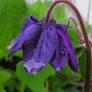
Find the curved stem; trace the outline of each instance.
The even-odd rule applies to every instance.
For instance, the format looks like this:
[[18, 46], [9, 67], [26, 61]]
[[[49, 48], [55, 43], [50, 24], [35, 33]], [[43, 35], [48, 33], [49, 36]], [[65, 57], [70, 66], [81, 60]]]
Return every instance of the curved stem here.
[[45, 23], [48, 23], [49, 21], [50, 15], [54, 7], [59, 3], [65, 3], [71, 7], [74, 11], [76, 14], [81, 26], [84, 38], [86, 44], [86, 48], [87, 62], [87, 67], [86, 76], [84, 88], [84, 92], [89, 92], [90, 84], [90, 78], [91, 64], [91, 49], [90, 45], [86, 31], [83, 20], [78, 10], [77, 9], [70, 1], [66, 0], [56, 0], [56, 1], [52, 3], [51, 7], [49, 9], [47, 14]]
[[72, 21], [74, 24], [77, 31], [80, 42], [80, 45], [83, 45], [85, 42], [82, 38], [80, 31], [80, 30], [75, 19], [71, 17], [70, 17], [68, 21], [68, 27], [70, 25], [70, 21]]

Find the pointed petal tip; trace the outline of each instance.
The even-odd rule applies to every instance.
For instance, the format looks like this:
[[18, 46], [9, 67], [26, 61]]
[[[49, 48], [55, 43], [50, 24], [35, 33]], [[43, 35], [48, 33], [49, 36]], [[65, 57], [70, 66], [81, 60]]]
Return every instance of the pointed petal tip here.
[[78, 71], [78, 63], [74, 64], [69, 61], [68, 63], [70, 68], [74, 71], [73, 72], [77, 73]]
[[[24, 66], [25, 71], [29, 74], [34, 74], [34, 75], [38, 74], [43, 67], [42, 65], [42, 67], [38, 69], [32, 68], [33, 69], [28, 69], [28, 67]], [[31, 66], [30, 65], [30, 67], [31, 67]]]
[[24, 66], [24, 68], [28, 74], [38, 74], [36, 73], [40, 72], [40, 69], [41, 71], [44, 67], [46, 65], [40, 62], [38, 63], [32, 59], [28, 61], [25, 61]]
[[78, 71], [78, 65], [76, 65], [74, 72], [77, 73]]
[[8, 54], [8, 56], [9, 58], [12, 54], [10, 51]]

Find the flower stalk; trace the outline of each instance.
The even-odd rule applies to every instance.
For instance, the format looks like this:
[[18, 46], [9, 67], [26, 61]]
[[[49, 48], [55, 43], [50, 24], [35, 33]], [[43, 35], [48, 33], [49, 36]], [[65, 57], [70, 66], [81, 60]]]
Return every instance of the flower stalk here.
[[85, 28], [83, 20], [78, 10], [77, 9], [70, 1], [66, 0], [55, 0], [57, 1], [53, 2], [48, 11], [47, 14], [45, 23], [49, 23], [49, 21], [50, 15], [54, 7], [59, 3], [64, 3], [68, 5], [74, 10], [75, 14], [76, 14], [81, 26], [82, 31], [84, 38], [86, 46], [86, 50], [87, 60], [87, 66], [86, 75], [84, 88], [84, 92], [89, 92], [90, 90], [90, 80], [91, 66], [91, 58], [92, 60], [91, 55], [91, 50], [90, 43], [88, 39], [87, 33], [86, 32], [86, 28]]

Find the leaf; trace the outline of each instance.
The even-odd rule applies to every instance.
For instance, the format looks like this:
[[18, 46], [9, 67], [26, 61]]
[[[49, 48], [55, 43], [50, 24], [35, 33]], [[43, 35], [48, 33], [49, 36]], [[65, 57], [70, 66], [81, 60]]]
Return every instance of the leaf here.
[[5, 82], [11, 78], [11, 74], [5, 70], [0, 70], [0, 84], [1, 84]]
[[49, 64], [45, 66], [44, 69], [42, 69], [39, 73], [39, 75], [42, 81], [45, 82], [48, 77], [54, 75], [55, 73], [55, 71]]
[[73, 29], [68, 29], [68, 31], [67, 32], [73, 45], [75, 47], [80, 46], [78, 35], [76, 30], [72, 28]]
[[79, 79], [81, 76], [77, 74], [78, 75], [74, 75], [70, 77], [72, 78], [69, 78], [64, 81], [63, 82], [61, 86], [62, 87], [63, 87]]
[[27, 11], [27, 16], [31, 14], [35, 16], [39, 19], [41, 20], [44, 16], [45, 17], [48, 10], [48, 6], [49, 7], [51, 2], [45, 3], [44, 3], [39, 0], [35, 3], [33, 4], [26, 4], [28, 10]]
[[76, 47], [74, 48], [76, 55], [76, 56], [79, 60], [80, 57], [80, 55], [81, 57], [83, 53], [85, 48], [84, 46], [78, 46], [80, 47]]
[[6, 92], [6, 91], [2, 85], [0, 85], [0, 92]]
[[[56, 6], [53, 10], [51, 16], [52, 18], [56, 19], [56, 21], [60, 23], [61, 24], [59, 20], [65, 18], [65, 14], [64, 9], [65, 8], [64, 4], [60, 4]], [[57, 20], [58, 20], [59, 21], [57, 21]], [[61, 22], [62, 22], [62, 21], [61, 20]]]
[[75, 88], [78, 88], [79, 85], [75, 85], [67, 89], [66, 90], [65, 92], [73, 92], [77, 89]]
[[85, 78], [86, 74], [86, 64], [87, 64], [86, 60], [87, 62], [86, 57], [86, 51], [85, 49], [79, 59], [79, 70], [83, 78]]
[[44, 83], [48, 77], [54, 74], [55, 74], [55, 72], [53, 68], [49, 65], [46, 66], [39, 74], [35, 75], [31, 74], [33, 75], [28, 74], [24, 69], [23, 64], [23, 62], [19, 62], [17, 65], [17, 74], [20, 80], [30, 87], [30, 89], [34, 91], [35, 92], [47, 92], [44, 86]]
[[5, 47], [10, 44], [11, 40], [21, 31], [22, 24], [24, 23], [24, 19], [23, 21], [24, 15], [22, 15], [26, 12], [24, 12], [25, 8], [25, 5], [24, 0], [0, 0], [0, 57], [6, 56], [7, 58], [8, 54], [8, 49]]

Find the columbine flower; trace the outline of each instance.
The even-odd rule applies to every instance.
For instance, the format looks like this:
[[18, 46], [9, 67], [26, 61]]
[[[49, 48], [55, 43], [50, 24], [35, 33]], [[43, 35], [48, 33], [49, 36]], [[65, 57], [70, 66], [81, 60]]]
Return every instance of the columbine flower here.
[[68, 63], [71, 68], [74, 72], [77, 72], [78, 70], [78, 65], [75, 54], [73, 47], [69, 38], [67, 34], [67, 25], [61, 24], [56, 24], [56, 20], [55, 19], [51, 19], [49, 22], [49, 24], [45, 24], [44, 22], [45, 18], [44, 17], [41, 21], [34, 16], [30, 15], [25, 22], [21, 32], [20, 33], [11, 43], [11, 49], [9, 53], [9, 56], [15, 52], [17, 50], [23, 50], [23, 54], [24, 66], [25, 70], [30, 74], [35, 73], [37, 73], [42, 69], [49, 63], [56, 71], [59, 71], [64, 68], [67, 63]]

